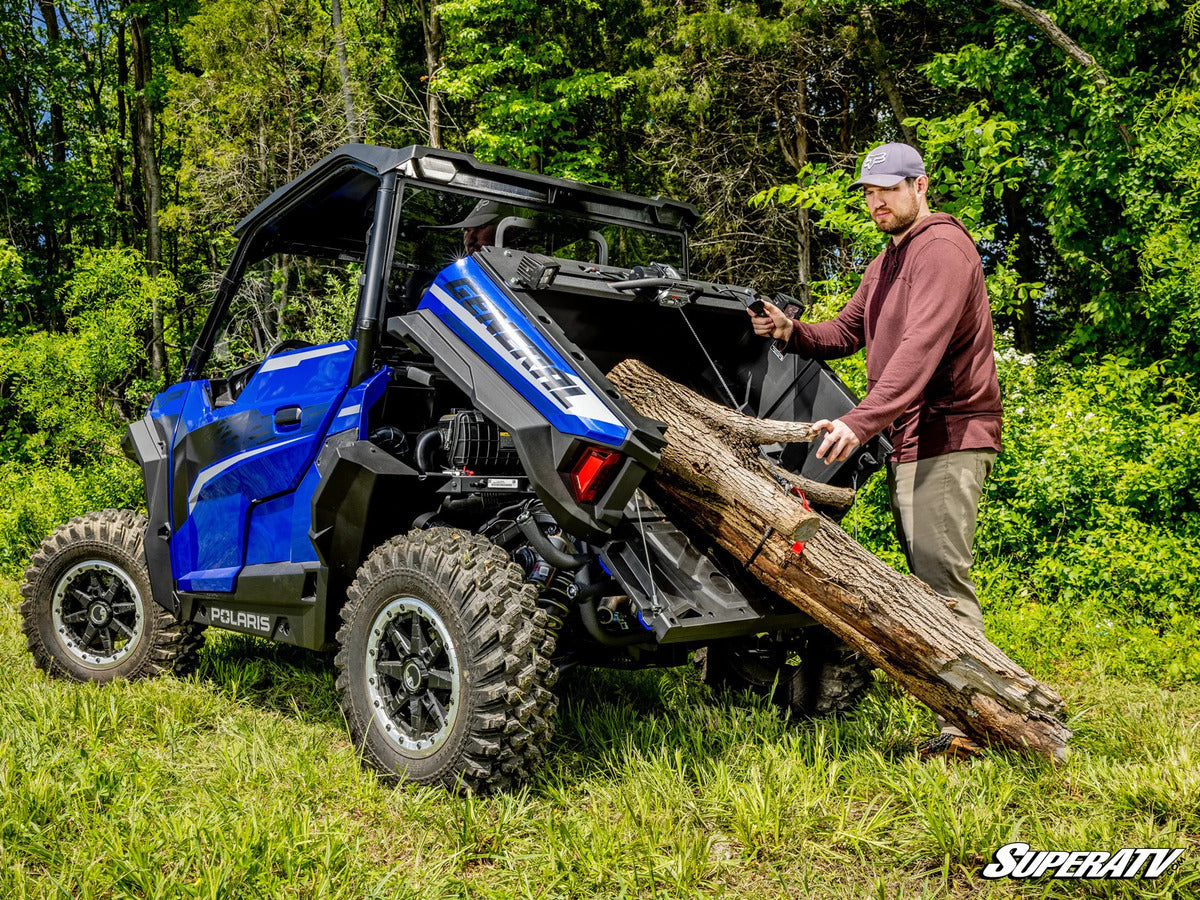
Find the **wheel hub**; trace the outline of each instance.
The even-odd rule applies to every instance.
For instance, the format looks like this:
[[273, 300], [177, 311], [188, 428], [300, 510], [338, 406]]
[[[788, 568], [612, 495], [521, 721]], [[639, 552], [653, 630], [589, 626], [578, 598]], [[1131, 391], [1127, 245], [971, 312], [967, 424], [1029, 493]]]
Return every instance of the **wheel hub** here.
[[145, 622], [144, 604], [138, 588], [128, 573], [108, 560], [92, 559], [77, 564], [65, 572], [57, 581], [52, 595], [51, 612], [55, 638], [70, 656], [94, 669], [110, 668], [119, 664], [134, 651], [143, 638]]
[[401, 678], [404, 688], [411, 694], [416, 693], [424, 688], [426, 683], [426, 673], [424, 668], [418, 660], [410, 659], [404, 666]]
[[408, 756], [421, 757], [431, 755], [446, 741], [458, 716], [461, 680], [458, 656], [450, 634], [440, 615], [425, 601], [412, 597], [397, 597], [387, 602], [372, 621], [364, 663], [364, 673], [375, 726], [395, 748]]

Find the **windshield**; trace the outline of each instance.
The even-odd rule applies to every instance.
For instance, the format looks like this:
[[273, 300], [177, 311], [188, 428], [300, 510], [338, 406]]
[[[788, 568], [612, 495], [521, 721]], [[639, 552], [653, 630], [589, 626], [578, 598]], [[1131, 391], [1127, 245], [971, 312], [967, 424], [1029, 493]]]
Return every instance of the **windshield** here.
[[399, 227], [393, 268], [436, 271], [484, 244], [513, 248], [559, 258], [627, 268], [651, 262], [665, 263], [682, 271], [684, 249], [682, 235], [676, 231], [656, 231], [641, 227], [597, 223], [568, 213], [544, 211], [514, 203], [506, 203], [412, 185], [403, 186]]
[[224, 377], [244, 366], [261, 361], [269, 351], [286, 341], [296, 346], [332, 343], [350, 337], [362, 265], [354, 261], [306, 257], [275, 253], [247, 267], [238, 288], [217, 328], [212, 352], [205, 366], [206, 378]]

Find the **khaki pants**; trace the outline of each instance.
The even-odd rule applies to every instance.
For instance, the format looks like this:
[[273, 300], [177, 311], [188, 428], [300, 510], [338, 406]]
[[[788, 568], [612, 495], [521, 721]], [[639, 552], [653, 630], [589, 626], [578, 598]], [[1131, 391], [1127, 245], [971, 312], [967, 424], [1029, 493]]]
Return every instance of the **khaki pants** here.
[[[969, 570], [973, 561], [972, 548], [979, 504], [985, 480], [990, 473], [997, 455], [992, 449], [957, 451], [918, 461], [888, 464], [888, 487], [897, 534], [912, 573], [925, 582], [936, 592], [956, 602], [953, 609], [961, 624], [984, 632], [983, 618]], [[938, 722], [943, 731], [962, 733], [939, 718]]]

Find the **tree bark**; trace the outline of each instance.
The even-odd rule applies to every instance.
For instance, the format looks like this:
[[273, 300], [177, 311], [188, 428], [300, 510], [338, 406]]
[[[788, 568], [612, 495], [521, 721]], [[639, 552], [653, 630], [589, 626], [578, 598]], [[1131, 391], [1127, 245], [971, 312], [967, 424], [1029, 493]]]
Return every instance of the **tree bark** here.
[[891, 74], [887, 59], [887, 54], [877, 33], [870, 5], [863, 5], [860, 9], [860, 17], [867, 50], [876, 72], [876, 79], [884, 92], [905, 142], [920, 150], [920, 146], [915, 130], [905, 123], [909, 116], [902, 96]]
[[425, 79], [429, 145], [435, 148], [442, 148], [442, 116], [439, 97], [434, 85], [434, 80], [442, 65], [441, 59], [443, 44], [443, 36], [440, 18], [437, 8], [438, 0], [419, 0], [418, 6], [425, 39], [426, 73]]
[[[1027, 202], [1023, 186], [1005, 191], [1003, 199], [1006, 217], [1015, 245], [1016, 271], [1021, 282], [1028, 283], [1038, 280], [1038, 271], [1033, 259], [1034, 245], [1031, 236], [1031, 224], [1026, 212]], [[1030, 353], [1035, 352], [1037, 340], [1037, 309], [1032, 293], [1028, 293], [1014, 313], [1014, 345], [1019, 352]]]
[[[764, 526], [792, 541], [807, 541], [820, 527], [821, 519], [775, 477], [782, 472], [763, 458], [758, 448], [764, 443], [812, 441], [814, 434], [810, 424], [751, 418], [712, 402], [635, 361], [627, 359], [610, 376], [633, 406], [654, 406], [656, 416], [668, 425], [669, 442], [662, 455], [661, 470], [689, 483], [704, 495], [706, 503], [722, 515], [737, 516], [739, 505], [752, 509]], [[786, 472], [787, 483], [801, 488], [812, 487], [825, 499], [848, 505], [853, 492], [833, 490]]]
[[361, 138], [358, 119], [356, 114], [348, 65], [342, 18], [341, 0], [331, 0], [331, 12], [335, 41], [339, 75], [342, 91], [347, 134], [351, 142], [359, 142]]
[[[61, 166], [66, 163], [66, 142], [62, 104], [55, 100], [50, 103], [50, 115], [52, 142], [52, 157], [55, 163]], [[48, 46], [56, 52], [61, 38], [56, 4], [50, 0], [38, 0], [38, 2], [46, 29]]]
[[1063, 702], [1054, 690], [1038, 682], [981, 635], [960, 625], [945, 599], [914, 577], [900, 575], [858, 544], [829, 519], [822, 516], [800, 554], [794, 551], [793, 540], [765, 511], [760, 499], [780, 490], [775, 480], [746, 448], [768, 440], [803, 440], [812, 436], [806, 423], [768, 423], [738, 415], [688, 391], [636, 360], [626, 360], [608, 374], [610, 380], [639, 412], [667, 423], [668, 446], [648, 488], [660, 504], [714, 539], [766, 587], [796, 605], [878, 666], [908, 691], [978, 740], [1063, 760], [1070, 732], [1061, 721]]
[[[149, 21], [144, 15], [133, 15], [130, 20], [133, 49], [133, 64], [136, 95], [134, 127], [141, 165], [145, 196], [148, 270], [152, 277], [158, 277], [162, 259], [161, 228], [159, 222], [162, 194], [155, 139], [155, 119], [147, 88], [152, 79], [152, 53], [149, 35]], [[153, 292], [151, 319], [151, 369], [154, 380], [165, 385], [166, 365], [163, 312], [157, 292]]]
[[[1046, 13], [1031, 6], [1021, 0], [994, 0], [998, 5], [1016, 13], [1043, 33], [1051, 42], [1082, 67], [1102, 93], [1111, 87], [1111, 82], [1106, 72], [1089, 52], [1085, 50], [1068, 35]], [[1128, 148], [1132, 149], [1135, 144], [1135, 138], [1126, 124], [1114, 119], [1114, 124]]]
[[[785, 113], [777, 97], [775, 107], [779, 144], [781, 152], [788, 164], [799, 173], [809, 162], [808, 101], [808, 76], [804, 48], [799, 48], [800, 52], [795, 55], [796, 74], [794, 90], [786, 91], [791, 104], [791, 110]], [[801, 205], [796, 208], [795, 233], [797, 256], [797, 293], [802, 306], [807, 306], [810, 300], [812, 237], [811, 215], [809, 209]], [[782, 125], [790, 119], [795, 123], [789, 142], [787, 129]]]

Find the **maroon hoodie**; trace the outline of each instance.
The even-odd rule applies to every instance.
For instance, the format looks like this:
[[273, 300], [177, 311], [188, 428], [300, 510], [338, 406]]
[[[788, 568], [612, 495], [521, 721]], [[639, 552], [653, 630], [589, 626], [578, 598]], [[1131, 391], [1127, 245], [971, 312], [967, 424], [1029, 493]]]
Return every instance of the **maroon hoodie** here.
[[887, 429], [894, 447], [893, 462], [909, 462], [964, 449], [1001, 449], [1001, 401], [993, 350], [993, 328], [980, 257], [964, 226], [950, 214], [936, 213], [918, 223], [898, 246], [892, 243], [870, 263], [855, 296], [834, 320], [813, 324], [795, 322], [789, 348], [805, 356], [820, 359], [841, 358], [865, 347], [869, 390], [860, 405], [840, 418], [862, 442]]

